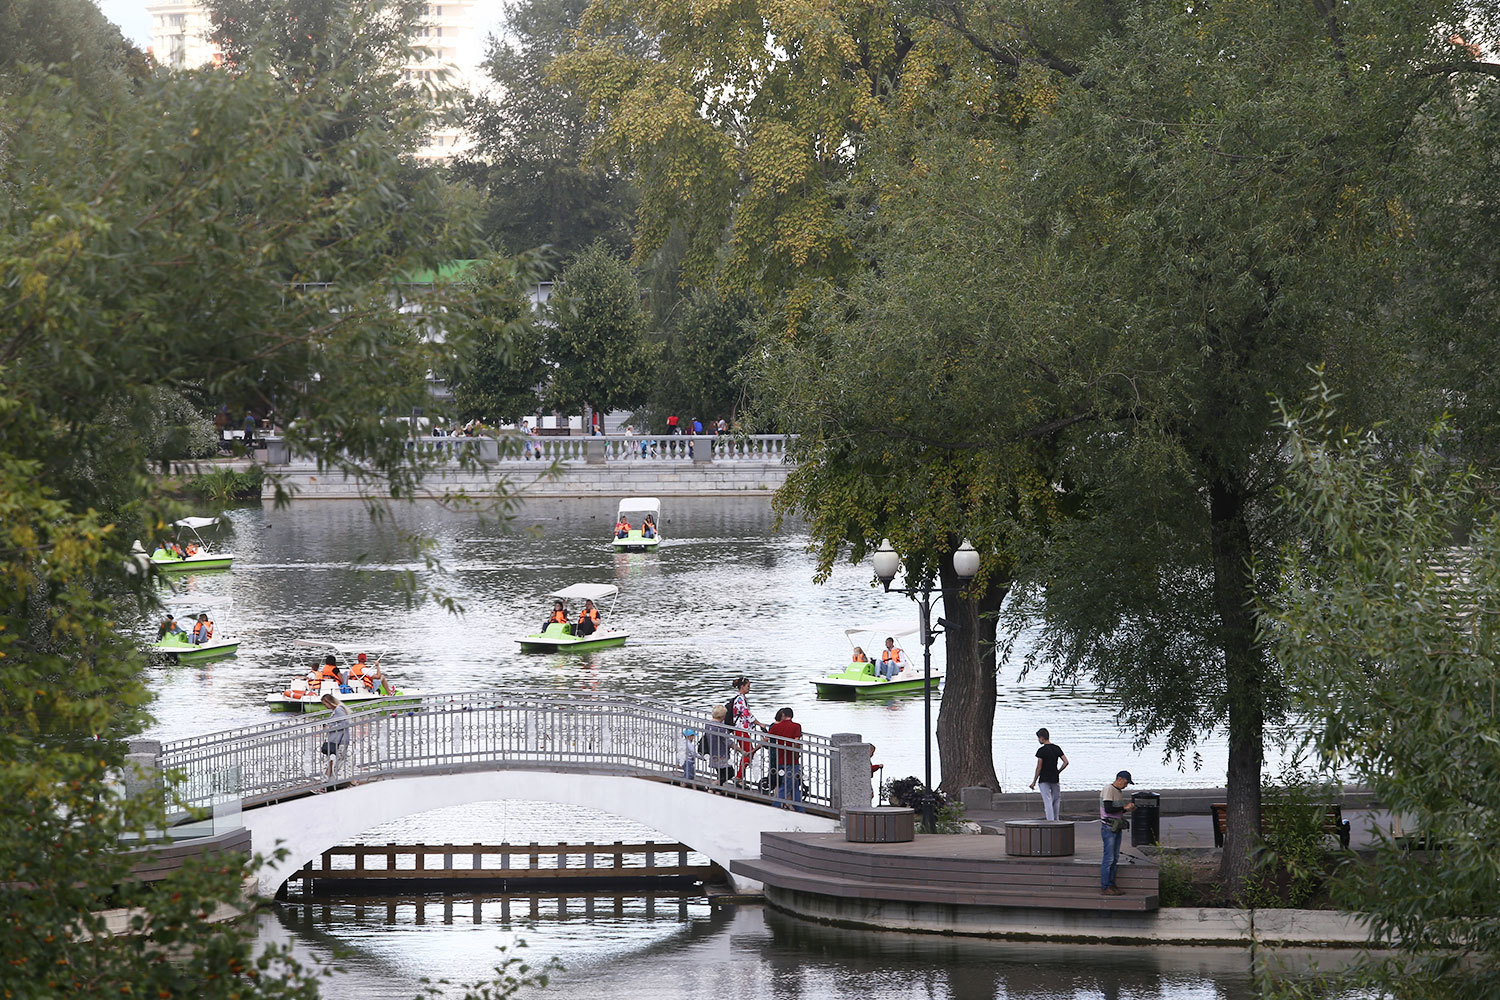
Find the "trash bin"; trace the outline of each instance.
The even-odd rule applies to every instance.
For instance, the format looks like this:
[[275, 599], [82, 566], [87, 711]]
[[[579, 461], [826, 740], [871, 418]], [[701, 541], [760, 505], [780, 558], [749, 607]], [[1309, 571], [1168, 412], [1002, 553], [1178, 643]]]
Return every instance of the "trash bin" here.
[[1131, 829], [1131, 846], [1136, 847], [1158, 844], [1160, 837], [1160, 795], [1152, 792], [1137, 792], [1132, 795], [1133, 806]]

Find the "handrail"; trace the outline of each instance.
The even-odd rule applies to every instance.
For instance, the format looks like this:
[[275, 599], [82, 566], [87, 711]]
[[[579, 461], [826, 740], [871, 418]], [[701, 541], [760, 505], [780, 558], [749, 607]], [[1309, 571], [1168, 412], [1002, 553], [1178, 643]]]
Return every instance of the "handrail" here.
[[[694, 728], [696, 743], [707, 722], [702, 715], [634, 696], [562, 692], [542, 693], [504, 690], [423, 695], [420, 700], [356, 711], [349, 720], [349, 740], [335, 756], [335, 774], [327, 777], [320, 747], [329, 734], [328, 716], [289, 722], [275, 722], [164, 743], [158, 766], [180, 778], [175, 792], [183, 808], [204, 808], [236, 795], [245, 809], [350, 781], [512, 768], [603, 773], [682, 782], [680, 760], [683, 728]], [[836, 780], [835, 747], [827, 737], [806, 733], [800, 741], [781, 741], [784, 750], [798, 753], [808, 812], [833, 815]], [[726, 788], [735, 797], [770, 803], [777, 799], [774, 753], [761, 736], [735, 730], [731, 740], [737, 755], [744, 740], [751, 742], [748, 765], [773, 774], [769, 787]], [[701, 788], [717, 785], [704, 767], [692, 784]]]

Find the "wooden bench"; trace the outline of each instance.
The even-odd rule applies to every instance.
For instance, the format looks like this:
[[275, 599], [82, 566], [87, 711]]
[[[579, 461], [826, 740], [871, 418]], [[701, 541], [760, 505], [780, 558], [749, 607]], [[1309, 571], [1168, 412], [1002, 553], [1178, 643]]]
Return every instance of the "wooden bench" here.
[[[1337, 803], [1312, 807], [1324, 811], [1323, 834], [1336, 836], [1344, 849], [1349, 847], [1351, 836], [1351, 822], [1342, 818], [1341, 808]], [[1210, 807], [1213, 826], [1215, 847], [1223, 848], [1227, 822], [1227, 803], [1213, 803]]]

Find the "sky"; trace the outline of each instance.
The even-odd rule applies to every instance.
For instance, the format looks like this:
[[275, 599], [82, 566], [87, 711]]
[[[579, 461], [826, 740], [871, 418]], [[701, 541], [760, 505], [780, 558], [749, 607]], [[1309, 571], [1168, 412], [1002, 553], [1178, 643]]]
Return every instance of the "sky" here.
[[119, 27], [126, 38], [135, 43], [143, 49], [150, 44], [150, 22], [145, 12], [145, 0], [95, 0], [96, 4], [105, 16]]

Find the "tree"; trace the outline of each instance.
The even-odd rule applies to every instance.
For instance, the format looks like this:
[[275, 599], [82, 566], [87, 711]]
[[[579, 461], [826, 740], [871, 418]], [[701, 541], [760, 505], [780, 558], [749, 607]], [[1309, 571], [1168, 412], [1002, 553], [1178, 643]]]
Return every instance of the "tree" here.
[[148, 73], [146, 57], [111, 24], [90, 0], [8, 0], [0, 6], [0, 73], [9, 72], [22, 63], [47, 67], [73, 80], [81, 88], [100, 97]]
[[628, 251], [635, 197], [628, 179], [619, 169], [589, 159], [589, 149], [600, 128], [575, 90], [552, 75], [552, 61], [570, 48], [585, 5], [584, 0], [527, 0], [505, 7], [506, 36], [491, 38], [484, 68], [498, 96], [476, 96], [465, 103], [465, 127], [474, 138], [473, 151], [454, 167], [456, 175], [476, 185], [485, 195], [484, 233], [496, 245], [514, 252], [547, 246], [566, 259], [601, 238], [617, 252]]
[[[151, 887], [128, 881], [118, 835], [163, 827], [160, 805], [122, 800], [117, 791], [127, 739], [147, 724], [143, 655], [119, 625], [135, 619], [152, 598], [129, 546], [182, 513], [146, 471], [161, 428], [148, 416], [183, 395], [256, 396], [273, 386], [294, 447], [356, 475], [378, 473], [393, 496], [409, 495], [426, 471], [383, 415], [427, 399], [424, 376], [438, 356], [398, 307], [397, 278], [440, 262], [436, 250], [411, 235], [451, 223], [433, 217], [445, 204], [431, 184], [395, 185], [407, 136], [372, 125], [330, 141], [324, 112], [353, 83], [336, 68], [291, 90], [264, 73], [210, 71], [152, 76], [105, 95], [32, 68], [8, 65], [0, 92], [0, 130], [7, 138], [0, 169], [0, 599], [0, 883], [4, 883], [7, 957], [0, 969], [0, 994], [21, 997], [76, 995], [312, 996], [316, 983], [279, 949], [256, 955], [249, 925], [204, 925], [202, 915], [221, 903], [238, 903], [242, 871], [222, 862]], [[109, 941], [98, 913], [109, 906], [142, 906], [142, 937]], [[453, 290], [450, 304], [480, 313], [484, 289]]]
[[[469, 344], [467, 354], [459, 359], [450, 383], [454, 390], [454, 405], [459, 419], [478, 419], [486, 423], [515, 422], [536, 411], [539, 403], [538, 392], [546, 377], [543, 349], [544, 334], [535, 321], [528, 292], [537, 270], [520, 267], [514, 260], [485, 261], [468, 280], [501, 288], [506, 295], [495, 302], [497, 311], [471, 317], [478, 326], [462, 339]], [[448, 327], [465, 320], [450, 313]]]
[[1500, 717], [1496, 711], [1496, 678], [1500, 663], [1500, 525], [1488, 481], [1452, 459], [1453, 435], [1440, 424], [1420, 449], [1401, 448], [1377, 433], [1338, 430], [1327, 390], [1302, 413], [1286, 420], [1292, 469], [1284, 500], [1305, 525], [1309, 545], [1290, 552], [1265, 613], [1268, 631], [1293, 682], [1294, 709], [1309, 725], [1309, 741], [1328, 770], [1369, 786], [1412, 840], [1377, 831], [1372, 855], [1341, 868], [1334, 896], [1344, 908], [1368, 914], [1371, 939], [1394, 951], [1368, 953], [1339, 983], [1389, 995], [1477, 1000], [1494, 995], [1500, 984], [1500, 831], [1493, 806], [1500, 801]]
[[706, 422], [722, 416], [733, 422], [744, 394], [737, 368], [755, 344], [756, 314], [746, 297], [735, 295], [721, 296], [710, 291], [696, 290], [685, 300], [674, 328], [667, 333], [663, 347], [663, 358], [651, 396], [651, 411], [657, 414], [678, 413], [702, 415]]
[[[898, 11], [845, 11], [816, 39], [798, 31], [827, 7], [722, 8], [698, 21], [672, 23], [666, 7], [639, 0], [600, 0], [589, 14], [646, 25], [664, 55], [653, 65], [621, 56], [598, 28], [568, 63], [612, 116], [602, 144], [637, 163], [643, 188], [642, 239], [648, 249], [670, 219], [695, 234], [701, 264], [763, 287], [781, 326], [763, 341], [773, 394], [798, 370], [815, 373], [804, 404], [786, 412], [829, 480], [797, 502], [830, 505], [862, 475], [890, 484], [908, 467], [999, 446], [1006, 480], [967, 479], [958, 494], [1041, 499], [1029, 482], [1051, 482], [1047, 503], [998, 504], [990, 536], [1023, 579], [1016, 609], [1044, 625], [1037, 659], [1063, 676], [1086, 676], [1121, 700], [1122, 718], [1142, 741], [1160, 736], [1181, 759], [1213, 728], [1227, 731], [1231, 821], [1222, 874], [1231, 889], [1245, 876], [1256, 825], [1264, 731], [1285, 705], [1284, 679], [1258, 632], [1256, 564], [1270, 565], [1296, 529], [1273, 499], [1286, 469], [1269, 399], [1299, 395], [1308, 364], [1324, 364], [1355, 417], [1420, 409], [1425, 373], [1412, 363], [1412, 328], [1433, 359], [1444, 352], [1436, 325], [1414, 302], [1450, 308], [1415, 290], [1414, 207], [1452, 216], [1484, 190], [1476, 168], [1444, 192], [1431, 178], [1436, 150], [1465, 140], [1428, 133], [1495, 70], [1446, 40], [1468, 14], [1464, 6], [1391, 2], [1359, 11], [1336, 5], [1067, 5], [1044, 9], [1006, 2], [941, 2], [906, 22]], [[862, 418], [846, 381], [893, 401], [886, 426]], [[872, 543], [864, 524], [827, 520], [855, 555]], [[1476, 273], [1435, 252], [1421, 266], [1453, 275]], [[1475, 367], [1489, 349], [1474, 337], [1450, 337], [1473, 351]], [[866, 358], [890, 352], [910, 363], [880, 366]], [[1471, 167], [1490, 153], [1488, 146], [1464, 154]], [[950, 318], [932, 288], [954, 299]]]
[[614, 255], [603, 242], [595, 241], [563, 271], [547, 309], [553, 325], [547, 332], [547, 358], [554, 366], [546, 394], [547, 406], [562, 412], [581, 413], [586, 406], [600, 412], [640, 405], [644, 400], [656, 362], [657, 349], [644, 339], [646, 326], [639, 288], [627, 264]]

